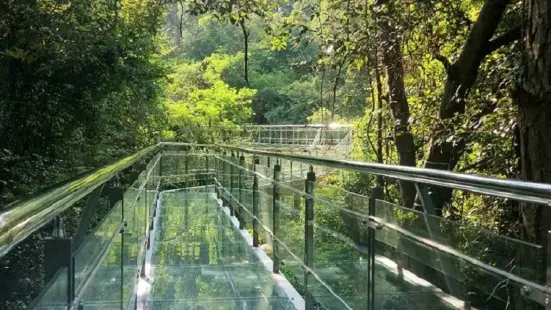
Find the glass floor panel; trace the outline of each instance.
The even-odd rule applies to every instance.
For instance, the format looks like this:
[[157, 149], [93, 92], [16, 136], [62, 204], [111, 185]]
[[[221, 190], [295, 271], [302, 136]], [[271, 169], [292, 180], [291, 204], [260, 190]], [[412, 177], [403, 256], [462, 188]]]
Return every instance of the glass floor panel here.
[[295, 309], [292, 303], [273, 281], [270, 273], [261, 262], [239, 232], [230, 222], [228, 217], [219, 206], [213, 193], [191, 193], [183, 191], [164, 192], [160, 208], [151, 261], [150, 292], [147, 299], [147, 309], [237, 309], [241, 310], [256, 309]]

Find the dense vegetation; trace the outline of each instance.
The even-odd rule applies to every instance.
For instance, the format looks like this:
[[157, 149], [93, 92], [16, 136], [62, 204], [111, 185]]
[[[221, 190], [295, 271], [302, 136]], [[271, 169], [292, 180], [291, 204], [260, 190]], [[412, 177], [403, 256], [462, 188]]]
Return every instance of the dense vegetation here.
[[[534, 114], [533, 107], [520, 101], [529, 93], [538, 101], [545, 101], [545, 88], [534, 75], [543, 69], [534, 65], [533, 58], [543, 54], [546, 39], [537, 36], [539, 52], [534, 54], [533, 42], [519, 39], [536, 36], [525, 24], [541, 9], [537, 1], [477, 0], [403, 3], [399, 1], [302, 1], [283, 3], [253, 1], [207, 2], [187, 1], [168, 4], [168, 16], [165, 28], [171, 48], [166, 57], [173, 66], [176, 78], [168, 82], [168, 88], [191, 89], [190, 94], [168, 101], [173, 103], [185, 97], [188, 105], [193, 101], [193, 108], [186, 108], [188, 115], [211, 115], [216, 119], [205, 122], [201, 117], [184, 135], [181, 128], [168, 128], [171, 137], [179, 136], [188, 141], [195, 130], [213, 125], [232, 126], [247, 118], [257, 124], [355, 122], [357, 129], [355, 159], [539, 181], [546, 181], [544, 141], [531, 130], [546, 132], [548, 126], [543, 124], [546, 113]], [[533, 222], [543, 210], [533, 207], [534, 213], [505, 211], [500, 201], [481, 201], [465, 193], [455, 193], [435, 186], [430, 191], [440, 213], [457, 219], [471, 221], [494, 230], [540, 242], [545, 239], [537, 230], [546, 231], [546, 224]], [[388, 187], [387, 194], [407, 207], [414, 205], [416, 193], [413, 184], [404, 183]], [[169, 105], [169, 123], [185, 124], [182, 104]], [[184, 72], [193, 72], [200, 61], [204, 80], [184, 79]], [[230, 106], [250, 103], [253, 112], [237, 108], [243, 115], [235, 115]], [[217, 65], [221, 83], [205, 82]], [[353, 179], [350, 186], [367, 188], [368, 183]], [[225, 99], [205, 106], [212, 96]], [[241, 96], [225, 94], [229, 90]], [[198, 86], [201, 90], [199, 95], [194, 91]]]
[[[551, 36], [551, 7], [547, 0], [459, 0], [426, 1], [371, 0], [365, 1], [343, 0], [264, 1], [250, 0], [214, 1], [183, 0], [8, 0], [0, 2], [0, 201], [2, 205], [162, 139], [204, 143], [228, 140], [234, 130], [245, 124], [289, 124], [353, 122], [356, 127], [355, 159], [481, 174], [551, 183], [551, 125]], [[546, 245], [546, 233], [551, 227], [546, 208], [483, 198], [435, 187], [430, 191], [441, 215]], [[41, 271], [16, 258], [24, 256], [40, 257], [40, 249], [31, 241], [1, 261], [4, 270], [25, 270], [30, 272], [21, 292], [6, 293], [1, 299], [23, 304], [40, 283], [31, 281]], [[411, 183], [376, 180], [384, 188], [388, 199], [409, 208], [415, 205], [415, 189]], [[375, 180], [353, 176], [328, 181], [365, 194]]]

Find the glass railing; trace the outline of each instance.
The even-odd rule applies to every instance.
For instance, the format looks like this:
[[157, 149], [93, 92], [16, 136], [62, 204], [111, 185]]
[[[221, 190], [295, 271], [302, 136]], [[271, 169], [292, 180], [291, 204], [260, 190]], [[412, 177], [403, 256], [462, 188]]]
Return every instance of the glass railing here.
[[258, 145], [289, 146], [304, 146], [308, 147], [328, 145], [334, 146], [347, 144], [351, 144], [352, 139], [353, 125], [332, 125], [328, 126], [322, 125], [257, 125], [255, 126], [246, 126], [239, 130], [238, 134], [240, 138], [247, 142]]
[[[390, 201], [386, 197], [369, 195], [371, 191], [350, 186], [351, 190], [335, 185], [336, 176], [343, 176], [343, 169], [334, 168], [330, 159], [325, 166], [322, 160], [311, 166], [317, 160], [300, 156], [234, 148], [234, 153], [218, 154], [216, 181], [219, 196], [242, 221], [242, 226], [258, 237], [258, 245], [273, 257], [273, 270], [284, 274], [305, 297], [306, 309], [465, 309], [503, 309], [513, 303], [529, 305], [536, 309], [545, 305], [548, 290], [542, 277], [546, 270], [544, 246], [501, 235], [497, 231], [429, 214], [420, 205], [417, 209], [406, 208]], [[500, 201], [499, 189], [492, 188], [490, 196]], [[519, 194], [518, 200], [523, 201], [524, 197]], [[542, 199], [534, 195], [531, 199]], [[482, 185], [479, 190], [484, 193]]]
[[[69, 254], [72, 260], [71, 266], [60, 269], [35, 301], [33, 307], [37, 309], [63, 309], [81, 307], [88, 309], [127, 309], [134, 305], [135, 294], [137, 282], [137, 274], [141, 269], [146, 246], [149, 227], [152, 217], [150, 207], [159, 191], [160, 173], [160, 155], [150, 160], [141, 173], [134, 172], [136, 179], [125, 191], [117, 184], [107, 184], [99, 189], [110, 197], [106, 203], [112, 206], [106, 214], [79, 245]], [[71, 283], [72, 288], [68, 289], [67, 283]]]

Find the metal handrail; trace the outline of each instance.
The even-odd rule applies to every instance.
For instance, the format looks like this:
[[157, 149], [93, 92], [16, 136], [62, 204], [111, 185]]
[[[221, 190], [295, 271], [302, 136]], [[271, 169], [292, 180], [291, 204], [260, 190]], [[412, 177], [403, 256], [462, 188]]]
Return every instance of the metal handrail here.
[[320, 166], [376, 175], [407, 181], [469, 191], [475, 193], [512, 199], [520, 201], [551, 205], [551, 184], [548, 184], [480, 176], [441, 170], [384, 164], [369, 162], [364, 162], [317, 157], [303, 155], [251, 149], [228, 145], [217, 145], [219, 147], [251, 154], [265, 156], [294, 161], [310, 164], [316, 166]]
[[327, 125], [323, 124], [307, 124], [299, 125], [295, 124], [291, 124], [289, 125], [245, 125], [242, 127], [247, 128], [260, 128], [258, 129], [267, 128], [277, 128], [275, 129], [282, 128], [280, 129], [287, 128], [322, 128], [335, 129], [348, 128], [352, 128], [355, 126], [351, 124], [331, 124]]
[[[459, 259], [485, 271], [491, 274], [497, 275], [518, 285], [533, 289], [547, 295], [551, 295], [551, 287], [539, 284], [528, 280], [509, 272], [500, 269], [471, 256], [464, 254], [450, 246], [421, 236], [398, 225], [388, 222], [384, 219], [373, 215], [363, 214], [357, 212], [337, 205], [329, 201], [325, 201], [298, 189], [291, 188], [279, 181], [274, 180], [272, 177], [263, 175], [258, 172], [236, 164], [221, 157], [218, 159], [250, 174], [255, 175], [262, 179], [267, 179], [281, 187], [286, 187], [300, 196], [307, 197], [321, 201], [325, 204], [337, 209], [342, 212], [346, 212], [359, 218], [365, 218], [378, 227], [383, 227], [393, 231], [405, 237], [422, 246], [433, 249]], [[309, 269], [284, 243], [276, 237], [273, 231], [268, 228], [253, 214], [245, 207], [242, 208], [254, 219], [258, 221], [265, 231], [269, 233], [274, 240], [277, 240], [295, 260], [303, 265], [302, 269]], [[234, 200], [241, 205], [241, 202], [236, 198], [222, 185], [216, 181], [223, 190]], [[335, 234], [339, 234], [320, 226], [315, 227], [338, 238], [342, 238]], [[327, 288], [330, 288], [321, 279], [317, 278], [318, 282]], [[340, 300], [338, 294], [332, 293], [332, 294]], [[528, 244], [521, 240], [514, 241], [526, 244]], [[314, 272], [310, 271], [314, 277], [318, 275]], [[357, 246], [353, 242], [350, 246]], [[345, 306], [347, 304], [342, 300]], [[282, 203], [280, 200], [280, 207]]]
[[159, 143], [158, 144], [145, 148], [131, 155], [104, 167], [87, 172], [68, 181], [62, 183], [31, 196], [23, 200], [13, 202], [7, 205], [0, 214], [0, 258], [10, 251], [13, 247], [66, 210], [73, 204], [84, 197], [89, 194], [100, 185], [108, 181], [118, 173], [157, 150], [163, 144]]

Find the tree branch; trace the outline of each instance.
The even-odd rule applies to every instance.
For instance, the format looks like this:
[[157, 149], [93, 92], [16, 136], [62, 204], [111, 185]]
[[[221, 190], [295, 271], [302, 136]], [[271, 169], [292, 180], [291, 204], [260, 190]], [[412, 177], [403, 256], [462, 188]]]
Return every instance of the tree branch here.
[[450, 66], [451, 68], [451, 64], [450, 61], [444, 56], [439, 54], [435, 54], [433, 55], [434, 59], [435, 59], [442, 63], [443, 66], [445, 67], [446, 71], [449, 71]]
[[465, 172], [469, 170], [476, 169], [480, 169], [487, 168], [488, 166], [489, 160], [486, 158], [480, 160], [479, 161], [469, 165], [462, 167], [456, 171], [460, 172]]
[[516, 26], [504, 34], [488, 42], [487, 49], [486, 47], [485, 54], [487, 55], [493, 52], [501, 47], [505, 46], [521, 38], [521, 26]]

